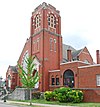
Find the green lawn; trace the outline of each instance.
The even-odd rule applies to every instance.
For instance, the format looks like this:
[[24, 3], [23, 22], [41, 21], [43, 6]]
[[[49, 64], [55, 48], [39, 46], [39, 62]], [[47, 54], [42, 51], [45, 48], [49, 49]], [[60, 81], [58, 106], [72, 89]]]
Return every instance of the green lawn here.
[[[32, 100], [32, 103], [50, 104], [51, 105], [77, 106], [77, 107], [100, 107], [100, 103], [83, 103], [83, 102], [82, 103], [61, 103], [59, 101], [47, 101], [45, 99], [39, 99], [37, 100], [37, 99]], [[24, 100], [23, 102], [30, 102], [29, 100]], [[31, 107], [43, 107], [43, 106], [31, 106]], [[21, 101], [22, 102], [22, 101]]]
[[[32, 100], [33, 103], [37, 103], [46, 104], [58, 105], [71, 106], [85, 107], [100, 107], [100, 103], [61, 103], [57, 101], [47, 101], [43, 99], [38, 99], [40, 100]], [[38, 105], [38, 107], [39, 107], [39, 106]]]

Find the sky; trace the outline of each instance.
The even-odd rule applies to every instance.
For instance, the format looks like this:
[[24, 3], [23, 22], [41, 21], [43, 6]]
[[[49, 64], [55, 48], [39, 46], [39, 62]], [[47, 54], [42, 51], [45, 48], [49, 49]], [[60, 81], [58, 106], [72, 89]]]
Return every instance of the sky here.
[[27, 38], [30, 36], [30, 20], [32, 13], [36, 7], [44, 2], [45, 2], [54, 6], [58, 10], [60, 11], [61, 19], [61, 32], [63, 39], [63, 43], [70, 45], [73, 47], [78, 50], [79, 49], [83, 48], [86, 46], [88, 49], [94, 60], [95, 63], [96, 61], [96, 50], [98, 50], [100, 49], [99, 44], [100, 44], [99, 40], [100, 32], [100, 0], [0, 0], [0, 77], [1, 75], [4, 79], [9, 65], [14, 66], [16, 65], [19, 57], [21, 53]]

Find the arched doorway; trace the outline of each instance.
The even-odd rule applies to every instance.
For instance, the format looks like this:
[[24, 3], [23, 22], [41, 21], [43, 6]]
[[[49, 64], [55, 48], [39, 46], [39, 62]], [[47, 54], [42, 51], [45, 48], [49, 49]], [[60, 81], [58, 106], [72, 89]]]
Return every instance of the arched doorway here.
[[68, 69], [68, 70], [65, 71], [63, 75], [63, 85], [65, 86], [69, 86], [67, 87], [73, 88], [74, 86], [74, 75], [73, 71]]

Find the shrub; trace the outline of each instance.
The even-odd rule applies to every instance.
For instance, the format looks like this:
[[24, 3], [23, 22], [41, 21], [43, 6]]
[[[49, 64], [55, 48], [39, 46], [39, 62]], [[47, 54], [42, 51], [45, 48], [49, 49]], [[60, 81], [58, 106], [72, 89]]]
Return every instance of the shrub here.
[[59, 89], [58, 87], [57, 89], [56, 89], [52, 92], [53, 94], [53, 98], [54, 100], [58, 100], [57, 97], [58, 97]]
[[45, 99], [48, 101], [52, 100], [56, 100], [60, 102], [69, 102], [78, 103], [82, 101], [83, 99], [83, 92], [79, 90], [73, 90], [69, 88], [63, 87], [56, 89], [52, 92], [53, 91], [46, 91], [45, 94]]
[[64, 94], [60, 93], [58, 95], [58, 101], [61, 102], [69, 102], [67, 101], [68, 97], [67, 94], [63, 95]]
[[60, 87], [62, 88], [58, 88], [53, 91], [54, 92], [57, 94], [59, 93], [66, 94], [68, 92], [72, 90], [72, 89], [64, 87]]
[[54, 97], [53, 96], [53, 92], [51, 91], [47, 91], [43, 94], [45, 95], [45, 99], [48, 101], [52, 100]]
[[68, 102], [68, 92], [72, 90], [70, 88], [62, 87], [57, 89], [56, 89], [52, 92], [56, 94], [54, 94], [55, 99], [59, 101], [60, 102]]
[[73, 90], [69, 92], [68, 91], [69, 101], [69, 102], [78, 103], [82, 101], [83, 99], [83, 92], [79, 90]]
[[36, 99], [40, 99], [41, 94], [40, 91], [37, 91], [32, 93], [32, 98]]

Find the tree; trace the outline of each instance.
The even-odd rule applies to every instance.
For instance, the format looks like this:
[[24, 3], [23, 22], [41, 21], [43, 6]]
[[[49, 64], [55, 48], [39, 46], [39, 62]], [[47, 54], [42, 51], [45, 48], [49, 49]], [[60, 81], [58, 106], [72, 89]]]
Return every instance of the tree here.
[[34, 58], [30, 56], [25, 59], [26, 65], [26, 72], [24, 69], [19, 63], [18, 66], [20, 70], [19, 69], [18, 73], [21, 79], [22, 85], [24, 87], [30, 90], [30, 105], [32, 105], [32, 100], [31, 102], [32, 98], [32, 94], [31, 96], [32, 89], [36, 86], [35, 85], [39, 80], [40, 76], [38, 72], [37, 70], [36, 72], [35, 66], [34, 62], [33, 64]]

